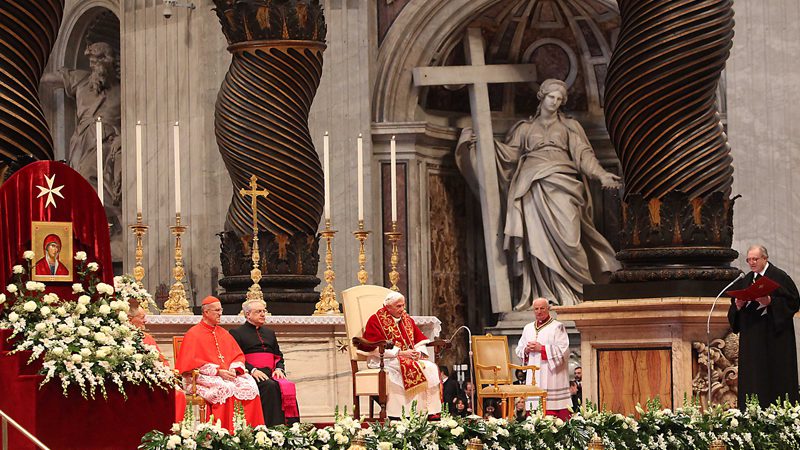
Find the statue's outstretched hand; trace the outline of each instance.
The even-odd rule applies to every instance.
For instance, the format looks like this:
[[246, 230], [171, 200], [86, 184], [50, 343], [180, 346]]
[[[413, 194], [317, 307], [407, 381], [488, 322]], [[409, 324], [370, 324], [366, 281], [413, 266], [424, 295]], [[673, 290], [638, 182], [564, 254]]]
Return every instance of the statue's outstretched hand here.
[[621, 186], [621, 177], [609, 172], [605, 172], [600, 178], [601, 185], [605, 189], [619, 189]]

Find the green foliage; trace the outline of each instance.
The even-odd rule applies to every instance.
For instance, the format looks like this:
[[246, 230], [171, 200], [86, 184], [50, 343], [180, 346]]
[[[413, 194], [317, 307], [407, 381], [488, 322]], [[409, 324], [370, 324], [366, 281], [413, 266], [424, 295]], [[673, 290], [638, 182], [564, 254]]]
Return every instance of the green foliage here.
[[241, 426], [232, 436], [217, 423], [195, 425], [189, 421], [174, 425], [171, 436], [156, 431], [146, 434], [139, 448], [143, 450], [182, 449], [192, 450], [198, 448], [260, 450], [264, 449], [347, 450], [356, 436], [364, 440], [368, 450], [463, 450], [471, 438], [479, 438], [487, 450], [584, 450], [593, 436], [601, 436], [606, 449], [706, 450], [714, 440], [721, 439], [730, 450], [779, 450], [800, 448], [800, 406], [782, 402], [761, 410], [757, 402], [749, 402], [745, 410], [716, 408], [703, 413], [694, 402], [675, 410], [665, 409], [656, 399], [636, 408], [640, 419], [600, 410], [590, 404], [585, 405], [566, 422], [556, 418], [534, 415], [518, 422], [492, 418], [485, 420], [477, 416], [454, 417], [445, 412], [439, 421], [429, 421], [425, 414], [416, 410], [416, 404], [398, 420], [368, 426], [337, 410], [335, 425], [319, 429], [309, 424], [295, 424], [291, 427], [280, 426], [274, 428]]

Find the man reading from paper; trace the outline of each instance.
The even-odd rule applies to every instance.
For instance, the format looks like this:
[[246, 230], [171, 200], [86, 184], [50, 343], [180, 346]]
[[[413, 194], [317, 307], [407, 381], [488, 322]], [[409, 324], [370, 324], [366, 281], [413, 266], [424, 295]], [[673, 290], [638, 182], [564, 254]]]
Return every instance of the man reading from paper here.
[[765, 407], [779, 399], [786, 398], [793, 403], [799, 401], [795, 337], [793, 317], [800, 307], [800, 297], [796, 286], [788, 274], [769, 262], [767, 249], [759, 245], [749, 247], [746, 260], [751, 270], [747, 275], [733, 286], [734, 290], [744, 289], [758, 281], [763, 275], [781, 286], [767, 296], [749, 302], [738, 298], [732, 299], [728, 314], [729, 322], [733, 331], [739, 334], [738, 405], [741, 410], [746, 409], [746, 396], [757, 395], [761, 406]]
[[[426, 344], [431, 342], [416, 325], [414, 321], [405, 311], [405, 298], [401, 293], [393, 292], [388, 294], [384, 301], [384, 306], [368, 319], [363, 336], [364, 339], [372, 342], [386, 340], [391, 341], [395, 347], [384, 352], [384, 366], [387, 373], [387, 416], [397, 418], [401, 417], [403, 409], [409, 411], [414, 400], [419, 411], [425, 411], [430, 415], [441, 414], [438, 367], [427, 359]], [[367, 363], [370, 368], [380, 368], [380, 358], [378, 349], [362, 349], [364, 351], [370, 351]]]
[[233, 337], [219, 325], [222, 314], [222, 307], [219, 299], [209, 296], [202, 301], [202, 320], [196, 325], [190, 328], [185, 335], [177, 358], [176, 367], [184, 376], [184, 385], [187, 390], [191, 388], [186, 374], [197, 368], [200, 373], [197, 379], [197, 393], [211, 405], [211, 414], [222, 421], [222, 425], [233, 432], [233, 418], [236, 400], [243, 404], [247, 422], [252, 426], [264, 424], [256, 382], [245, 369], [245, 357]]
[[[572, 405], [572, 401], [569, 386], [569, 367], [568, 363], [569, 349], [569, 339], [563, 324], [551, 318], [549, 310], [550, 306], [548, 300], [544, 298], [537, 298], [533, 302], [535, 321], [526, 325], [523, 330], [516, 352], [525, 365], [534, 365], [540, 368], [535, 374], [537, 385], [547, 391], [547, 414], [566, 420], [571, 416], [569, 409]], [[526, 384], [532, 384], [531, 371], [527, 372]], [[529, 399], [529, 404], [533, 403], [535, 399]]]
[[274, 331], [264, 326], [266, 315], [266, 303], [262, 300], [248, 300], [241, 305], [247, 322], [241, 326], [231, 330], [231, 334], [244, 353], [246, 361], [245, 365], [248, 371], [257, 381], [266, 426], [272, 426], [288, 424], [299, 422], [299, 413], [297, 403], [295, 384], [286, 379], [284, 359]]

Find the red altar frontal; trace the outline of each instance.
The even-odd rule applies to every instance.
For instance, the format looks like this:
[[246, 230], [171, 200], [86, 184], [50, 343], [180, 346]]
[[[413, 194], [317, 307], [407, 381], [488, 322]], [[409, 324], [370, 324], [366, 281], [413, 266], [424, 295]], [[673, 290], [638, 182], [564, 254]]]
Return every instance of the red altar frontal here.
[[[84, 399], [77, 387], [71, 386], [65, 398], [57, 379], [39, 388], [43, 376], [36, 374], [40, 366], [36, 364], [27, 365], [28, 351], [9, 355], [8, 330], [0, 330], [0, 407], [52, 450], [120, 450], [137, 448], [142, 436], [153, 429], [168, 431], [173, 423], [175, 407], [175, 392], [141, 386], [126, 385], [126, 400], [114, 385], [107, 385], [108, 398], [104, 399], [101, 395], [94, 399]], [[17, 450], [35, 449], [33, 445], [9, 425], [9, 448]]]

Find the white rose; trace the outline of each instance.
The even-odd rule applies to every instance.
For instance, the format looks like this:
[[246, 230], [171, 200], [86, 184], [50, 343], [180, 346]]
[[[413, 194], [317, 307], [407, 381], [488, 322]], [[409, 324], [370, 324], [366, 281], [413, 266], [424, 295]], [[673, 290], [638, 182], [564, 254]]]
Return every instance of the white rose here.
[[25, 285], [25, 288], [29, 291], [33, 291], [37, 290], [37, 282], [31, 281], [27, 281]]
[[393, 444], [390, 442], [379, 442], [378, 445], [378, 449], [381, 450], [393, 450]]
[[56, 313], [60, 316], [63, 316], [67, 314], [66, 309], [63, 307], [59, 307], [56, 309]]
[[35, 287], [34, 289], [41, 292], [44, 292], [46, 288], [46, 285], [43, 283], [37, 282], [35, 283]]
[[459, 426], [451, 430], [451, 432], [454, 437], [458, 437], [460, 435], [464, 432], [464, 428], [463, 428]]
[[107, 337], [103, 332], [98, 332], [94, 334], [94, 339], [99, 342], [102, 343], [106, 341]]
[[43, 332], [46, 328], [46, 324], [42, 322], [40, 322], [36, 324], [34, 328], [37, 332]]
[[75, 312], [80, 315], [88, 312], [88, 310], [85, 305], [80, 305], [76, 308]]
[[255, 435], [255, 442], [260, 445], [265, 445], [267, 442], [267, 434], [263, 431], [258, 431]]
[[64, 350], [64, 349], [60, 347], [55, 347], [51, 352], [56, 356], [60, 356], [63, 354]]
[[105, 283], [98, 283], [96, 287], [97, 291], [100, 293], [108, 295], [112, 295], [114, 292], [114, 288], [111, 286]]
[[32, 260], [34, 257], [34, 252], [30, 250], [23, 252], [23, 258], [27, 260]]
[[41, 310], [40, 308], [40, 313], [44, 316], [46, 316], [50, 314], [51, 312], [50, 308], [47, 306], [42, 306]]
[[70, 359], [73, 363], [77, 364], [81, 362], [83, 358], [82, 357], [80, 354], [73, 354]]
[[133, 357], [134, 360], [140, 362], [143, 360], [144, 356], [143, 354], [134, 354]]
[[23, 309], [28, 312], [32, 312], [36, 310], [37, 308], [37, 304], [33, 301], [28, 301], [23, 305]]
[[47, 304], [51, 304], [55, 303], [59, 301], [59, 298], [57, 294], [53, 293], [49, 293], [45, 295], [44, 294], [43, 301]]
[[74, 259], [78, 261], [84, 261], [87, 259], [87, 255], [86, 252], [82, 251], [80, 251], [75, 254]]
[[737, 419], [736, 418], [732, 418], [730, 422], [730, 426], [733, 428], [734, 428], [738, 427], [739, 423]]
[[8, 316], [9, 321], [11, 322], [15, 322], [19, 319], [19, 315], [15, 312], [12, 311]]
[[72, 291], [75, 295], [76, 294], [84, 292], [83, 286], [79, 283], [74, 283], [72, 286]]
[[6, 302], [7, 298], [5, 294], [1, 293], [0, 294], [0, 305]]
[[83, 295], [78, 298], [78, 304], [81, 305], [87, 305], [89, 304], [91, 300], [89, 296], [87, 295]]
[[127, 344], [122, 347], [122, 351], [124, 354], [129, 356], [134, 354], [136, 349], [128, 344]]
[[102, 304], [99, 309], [99, 313], [103, 315], [108, 315], [111, 311], [110, 305]]
[[85, 358], [90, 356], [92, 352], [88, 348], [84, 348], [80, 350], [80, 352], [81, 356]]
[[21, 274], [25, 273], [25, 272], [24, 268], [20, 265], [14, 265], [12, 268], [12, 273], [15, 274]]
[[120, 311], [118, 315], [118, 318], [120, 322], [124, 322], [128, 320], [128, 316], [126, 312], [122, 311]]
[[8, 292], [13, 294], [17, 292], [18, 291], [17, 286], [13, 284], [9, 284], [6, 288], [6, 289]]
[[99, 269], [99, 265], [95, 262], [92, 262], [88, 264], [87, 267], [90, 271], [95, 272]]
[[63, 334], [67, 334], [70, 332], [70, 328], [68, 325], [64, 324], [59, 324], [57, 327], [58, 332], [63, 335]]
[[171, 435], [168, 440], [166, 444], [166, 448], [169, 449], [174, 449], [178, 446], [181, 445], [181, 437], [178, 435]]
[[90, 333], [90, 329], [87, 327], [82, 325], [77, 327], [77, 331], [78, 335], [83, 336], [88, 336]]
[[104, 358], [110, 354], [110, 350], [109, 348], [104, 346], [97, 350], [96, 355], [99, 358]]

